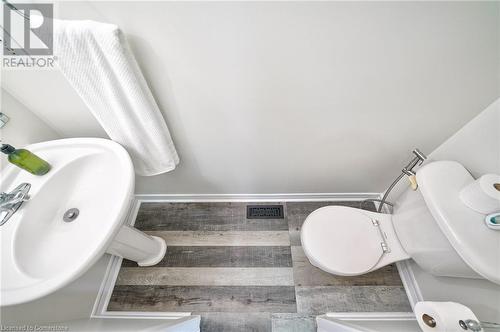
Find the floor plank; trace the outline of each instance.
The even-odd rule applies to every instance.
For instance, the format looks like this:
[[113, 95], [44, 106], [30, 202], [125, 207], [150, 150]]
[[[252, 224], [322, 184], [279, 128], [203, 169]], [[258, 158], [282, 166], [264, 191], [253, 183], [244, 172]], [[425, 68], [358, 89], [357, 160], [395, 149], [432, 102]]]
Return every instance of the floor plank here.
[[290, 246], [289, 231], [201, 231], [147, 231], [148, 234], [164, 238], [168, 246]]
[[125, 267], [120, 270], [116, 285], [159, 285], [182, 286], [251, 286], [294, 286], [293, 273], [292, 268], [190, 268], [148, 267]]
[[[291, 251], [290, 247], [284, 246], [235, 246], [229, 247], [209, 246], [168, 246], [166, 254], [162, 261], [154, 266], [161, 267], [292, 267]], [[131, 267], [138, 266], [135, 262], [124, 260], [121, 266]]]
[[272, 332], [316, 332], [316, 320], [314, 315], [307, 315], [295, 313], [277, 313], [271, 315], [272, 327]]
[[326, 201], [324, 202], [286, 202], [287, 217], [290, 235], [290, 241], [292, 246], [297, 246], [301, 245], [300, 238], [300, 228], [308, 215], [315, 210], [321, 207], [333, 205], [337, 205], [358, 208], [362, 207], [373, 212], [375, 209], [375, 205], [371, 202], [363, 203], [359, 201]]
[[194, 311], [205, 312], [297, 312], [294, 287], [286, 286], [251, 286], [245, 287], [237, 286], [130, 286], [125, 285], [115, 287], [107, 310], [116, 311], [159, 311], [190, 312]]
[[270, 313], [248, 313], [244, 314], [238, 313], [214, 312], [212, 313], [192, 313], [201, 316], [201, 322], [200, 331], [203, 332], [272, 332]]
[[216, 202], [214, 203], [142, 203], [139, 210], [135, 226], [142, 230], [190, 231], [284, 231], [288, 230], [288, 226], [286, 218], [280, 219], [246, 219], [246, 206], [249, 204], [255, 205], [254, 203], [230, 202]]
[[318, 315], [330, 312], [411, 312], [412, 310], [408, 301], [404, 288], [396, 286], [296, 286], [297, 309], [299, 313], [305, 313]]
[[347, 277], [343, 276], [336, 276], [326, 272], [312, 265], [304, 253], [301, 246], [291, 246], [293, 265], [294, 281], [297, 286], [365, 286], [369, 285], [392, 286], [402, 286], [402, 284], [397, 267], [393, 264], [383, 267], [376, 271], [358, 276]]

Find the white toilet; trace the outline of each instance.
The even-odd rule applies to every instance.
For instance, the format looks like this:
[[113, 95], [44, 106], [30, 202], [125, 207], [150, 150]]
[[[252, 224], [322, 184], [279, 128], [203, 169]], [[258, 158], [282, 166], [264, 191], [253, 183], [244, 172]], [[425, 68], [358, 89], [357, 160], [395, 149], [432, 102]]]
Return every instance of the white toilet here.
[[410, 258], [400, 243], [393, 226], [391, 215], [372, 212], [344, 206], [327, 206], [316, 210], [309, 215], [302, 226], [301, 239], [304, 251], [312, 264], [330, 273], [337, 275], [351, 276], [363, 274], [397, 261]]
[[500, 253], [498, 249], [500, 242], [500, 232], [488, 228], [484, 222], [485, 216], [472, 210], [462, 203], [459, 197], [460, 190], [475, 180], [461, 164], [451, 161], [437, 161], [424, 166], [417, 172], [418, 191], [407, 190], [396, 202], [393, 214], [384, 214], [343, 206], [327, 206], [316, 210], [307, 217], [301, 229], [301, 240], [304, 251], [312, 264], [323, 270], [336, 275], [350, 276], [359, 275], [373, 271], [391, 263], [411, 258], [425, 270], [433, 275], [472, 278], [485, 278], [500, 285]]

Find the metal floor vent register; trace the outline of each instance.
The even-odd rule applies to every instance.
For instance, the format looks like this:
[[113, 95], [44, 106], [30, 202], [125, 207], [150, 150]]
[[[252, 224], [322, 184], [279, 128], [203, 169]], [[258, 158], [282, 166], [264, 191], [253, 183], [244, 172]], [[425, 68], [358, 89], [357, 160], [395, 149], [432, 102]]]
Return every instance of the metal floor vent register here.
[[283, 205], [247, 205], [247, 219], [284, 219]]

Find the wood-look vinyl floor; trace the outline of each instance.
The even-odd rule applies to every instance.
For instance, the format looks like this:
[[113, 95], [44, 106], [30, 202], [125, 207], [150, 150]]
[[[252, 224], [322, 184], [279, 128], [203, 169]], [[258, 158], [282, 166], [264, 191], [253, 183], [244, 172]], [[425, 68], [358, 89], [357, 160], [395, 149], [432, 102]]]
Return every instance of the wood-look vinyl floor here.
[[[143, 203], [140, 208], [135, 226], [149, 234], [164, 238], [168, 246], [167, 254], [161, 262], [153, 267], [139, 267], [133, 262], [124, 260], [108, 307], [109, 311], [157, 311], [192, 312], [202, 316], [201, 332], [245, 331], [302, 332], [315, 331], [315, 316], [329, 312], [371, 312], [412, 311], [408, 301], [396, 267], [391, 265], [361, 276], [345, 277], [331, 275], [311, 265], [303, 252], [300, 241], [300, 227], [309, 213], [322, 206], [337, 205], [360, 207], [359, 202], [291, 202], [283, 203], [285, 215], [284, 219], [246, 219], [246, 203], [220, 202], [216, 203]], [[363, 207], [374, 210], [373, 204]]]

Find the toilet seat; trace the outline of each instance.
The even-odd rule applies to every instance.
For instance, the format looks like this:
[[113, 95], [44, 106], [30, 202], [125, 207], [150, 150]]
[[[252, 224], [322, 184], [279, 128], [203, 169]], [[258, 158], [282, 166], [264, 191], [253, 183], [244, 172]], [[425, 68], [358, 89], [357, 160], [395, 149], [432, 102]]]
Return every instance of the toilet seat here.
[[401, 246], [393, 229], [390, 215], [383, 214], [342, 206], [327, 206], [316, 210], [307, 217], [301, 229], [301, 239], [304, 252], [312, 264], [332, 274], [350, 276], [363, 274], [398, 260], [410, 258]]

